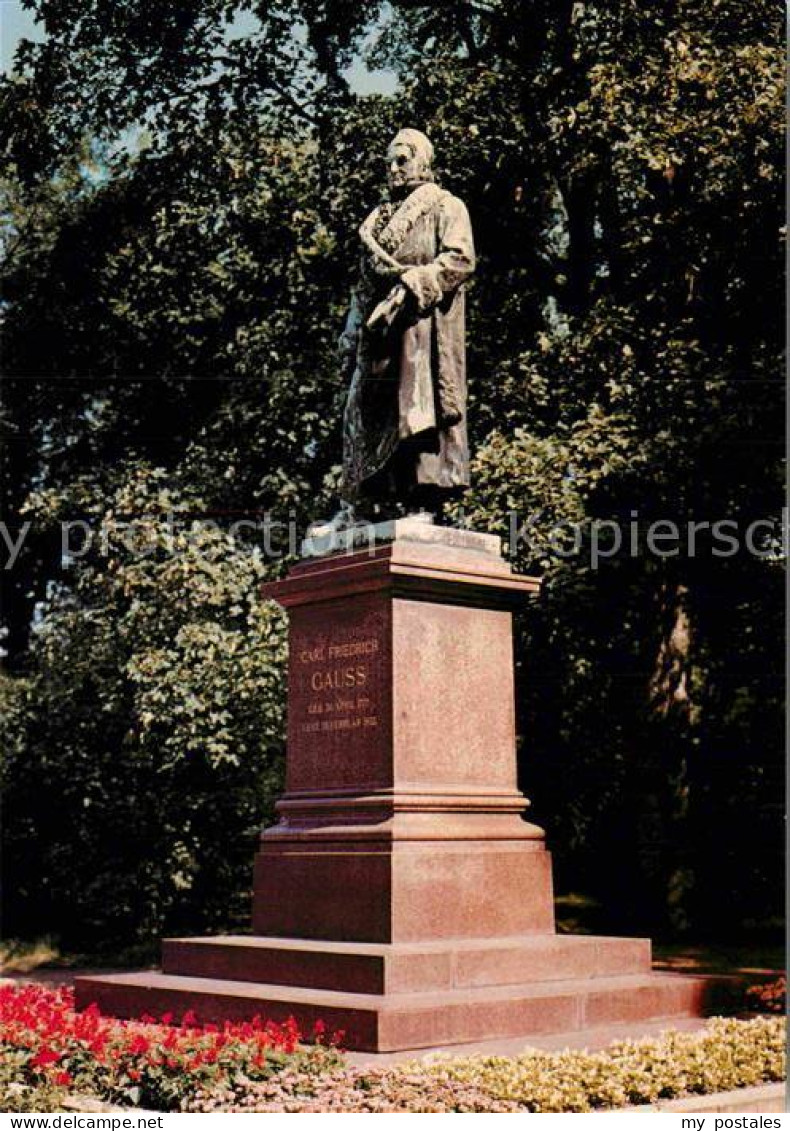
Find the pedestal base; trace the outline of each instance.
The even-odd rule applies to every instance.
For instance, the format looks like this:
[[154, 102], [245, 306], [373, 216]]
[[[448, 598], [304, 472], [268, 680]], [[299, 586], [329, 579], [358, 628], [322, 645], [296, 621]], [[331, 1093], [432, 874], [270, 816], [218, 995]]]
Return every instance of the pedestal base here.
[[264, 935], [377, 943], [429, 941], [462, 938], [485, 938], [554, 931], [550, 854], [533, 842], [466, 841], [460, 842], [397, 842], [393, 844], [269, 845], [256, 859], [253, 931]]
[[292, 1016], [307, 1035], [317, 1020], [344, 1033], [344, 1047], [360, 1051], [383, 1052], [444, 1046], [509, 1037], [528, 1038], [548, 1034], [568, 1034], [618, 1024], [675, 1020], [705, 1013], [710, 991], [710, 979], [651, 973], [649, 940], [553, 935], [478, 941], [377, 945], [238, 936], [165, 941], [163, 972], [77, 979], [77, 1000], [80, 1008], [95, 1000], [103, 1012], [124, 1017], [193, 1010], [200, 1020], [251, 1019], [255, 1014], [281, 1022]]

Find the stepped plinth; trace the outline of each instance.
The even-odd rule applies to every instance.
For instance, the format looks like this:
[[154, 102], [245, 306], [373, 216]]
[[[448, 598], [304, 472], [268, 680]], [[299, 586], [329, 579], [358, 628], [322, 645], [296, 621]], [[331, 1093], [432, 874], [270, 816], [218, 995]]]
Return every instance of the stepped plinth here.
[[193, 1010], [201, 1020], [294, 1016], [306, 1033], [317, 1019], [345, 1031], [347, 1048], [386, 1051], [588, 1029], [604, 1025], [697, 1015], [705, 1008], [705, 979], [652, 973], [648, 940], [556, 935], [550, 858], [541, 829], [523, 819], [528, 804], [516, 784], [512, 615], [540, 588], [537, 580], [512, 573], [494, 537], [405, 519], [305, 544], [305, 556], [284, 579], [265, 588], [289, 613], [288, 734], [285, 793], [277, 806], [278, 824], [264, 831], [255, 864], [252, 935], [165, 941], [162, 972], [78, 979], [78, 1005], [96, 1001], [103, 1011], [122, 1016]]

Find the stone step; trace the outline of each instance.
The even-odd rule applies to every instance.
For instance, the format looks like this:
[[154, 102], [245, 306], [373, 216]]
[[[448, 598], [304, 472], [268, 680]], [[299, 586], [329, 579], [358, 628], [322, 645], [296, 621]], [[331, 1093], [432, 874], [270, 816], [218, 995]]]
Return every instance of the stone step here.
[[517, 1037], [553, 1033], [571, 1033], [612, 1024], [705, 1015], [712, 979], [672, 974], [647, 974], [537, 982], [517, 985], [458, 988], [440, 991], [377, 995], [164, 974], [151, 972], [77, 979], [75, 987], [78, 1009], [95, 1001], [103, 1013], [126, 1018], [173, 1012], [177, 1017], [191, 1009], [201, 1021], [247, 1020], [255, 1016], [282, 1022], [292, 1015], [303, 1033], [310, 1034], [316, 1021], [322, 1020], [330, 1030], [343, 1030], [346, 1048], [378, 1052], [458, 1044], [495, 1038]]
[[445, 1046], [380, 1053], [346, 1051], [348, 1064], [355, 1066], [386, 1067], [416, 1060], [428, 1061], [438, 1054], [464, 1058], [474, 1056], [514, 1058], [520, 1055], [526, 1047], [538, 1051], [556, 1052], [571, 1049], [599, 1051], [616, 1042], [657, 1037], [667, 1032], [700, 1032], [706, 1027], [707, 1018], [675, 1016], [651, 1021], [625, 1022], [570, 1032], [530, 1035], [527, 1042], [524, 1037], [496, 1038]]
[[490, 940], [445, 940], [435, 943], [395, 944], [370, 944], [249, 936], [219, 936], [212, 938], [166, 939], [163, 944], [163, 973], [371, 994], [413, 992], [609, 976], [650, 972], [650, 943], [648, 939], [551, 935], [530, 935]]

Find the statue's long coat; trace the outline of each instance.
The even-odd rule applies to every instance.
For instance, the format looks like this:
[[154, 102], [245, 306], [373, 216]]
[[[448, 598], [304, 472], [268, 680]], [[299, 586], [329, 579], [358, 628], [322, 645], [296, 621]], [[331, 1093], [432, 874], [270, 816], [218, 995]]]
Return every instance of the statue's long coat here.
[[[354, 294], [344, 334], [353, 370], [344, 419], [344, 478], [347, 497], [354, 497], [366, 480], [384, 469], [400, 445], [409, 444], [415, 455], [415, 482], [449, 488], [464, 486], [469, 482], [466, 413], [465, 328], [464, 282], [474, 271], [475, 262], [472, 232], [467, 209], [460, 200], [431, 183], [418, 186], [400, 206], [387, 202], [374, 210], [360, 228], [363, 250], [359, 284]], [[368, 330], [365, 325], [375, 307], [401, 282], [409, 297], [389, 330]]]

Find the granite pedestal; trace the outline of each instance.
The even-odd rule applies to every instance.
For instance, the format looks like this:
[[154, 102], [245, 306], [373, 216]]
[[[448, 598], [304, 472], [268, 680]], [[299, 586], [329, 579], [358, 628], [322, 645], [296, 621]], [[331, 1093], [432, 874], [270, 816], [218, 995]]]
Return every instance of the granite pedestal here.
[[123, 1016], [193, 1009], [201, 1019], [294, 1016], [306, 1032], [318, 1018], [345, 1031], [348, 1048], [383, 1051], [587, 1029], [620, 1022], [686, 1016], [703, 1011], [706, 993], [705, 979], [651, 974], [649, 940], [555, 935], [550, 858], [542, 830], [522, 818], [528, 803], [516, 785], [512, 616], [540, 587], [536, 580], [514, 574], [501, 555], [498, 538], [404, 520], [305, 544], [306, 555], [284, 580], [268, 585], [265, 592], [289, 611], [288, 740], [285, 793], [277, 806], [278, 824], [264, 831], [255, 865], [252, 936], [166, 940], [162, 972], [79, 979], [77, 1001]]

